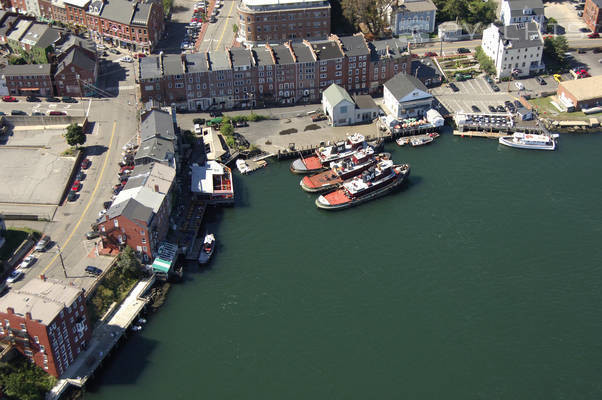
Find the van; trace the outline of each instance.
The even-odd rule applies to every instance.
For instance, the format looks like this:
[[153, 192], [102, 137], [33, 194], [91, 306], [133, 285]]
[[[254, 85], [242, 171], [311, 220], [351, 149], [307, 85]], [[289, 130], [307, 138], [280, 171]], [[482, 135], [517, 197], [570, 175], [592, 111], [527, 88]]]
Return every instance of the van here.
[[520, 82], [515, 82], [515, 84], [516, 88], [520, 90], [524, 90], [524, 85]]

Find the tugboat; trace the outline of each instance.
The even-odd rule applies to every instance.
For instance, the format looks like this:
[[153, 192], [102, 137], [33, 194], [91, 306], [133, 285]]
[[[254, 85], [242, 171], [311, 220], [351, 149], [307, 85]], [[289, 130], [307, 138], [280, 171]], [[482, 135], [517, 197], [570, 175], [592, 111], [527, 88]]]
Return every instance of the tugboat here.
[[525, 149], [548, 150], [555, 150], [556, 141], [555, 140], [559, 135], [550, 135], [552, 136], [545, 135], [527, 134], [523, 132], [516, 132], [511, 136], [504, 136], [499, 138], [499, 143], [506, 146]]
[[386, 195], [401, 185], [410, 174], [410, 168], [409, 164], [394, 165], [392, 160], [381, 160], [376, 166], [364, 171], [361, 175], [344, 182], [336, 189], [324, 195], [319, 196], [315, 203], [318, 208], [329, 210], [336, 210], [351, 207], [376, 198]]
[[214, 251], [215, 245], [215, 238], [213, 234], [207, 234], [205, 236], [203, 244], [198, 259], [199, 264], [203, 265], [208, 263]]
[[316, 149], [315, 154], [306, 158], [302, 157], [295, 160], [291, 163], [290, 170], [296, 174], [304, 174], [318, 172], [326, 169], [331, 162], [339, 160], [352, 155], [359, 150], [367, 146], [364, 136], [358, 133], [351, 135], [343, 142], [339, 142], [333, 145]]
[[331, 163], [329, 170], [316, 174], [310, 176], [306, 176], [299, 182], [302, 189], [308, 192], [315, 193], [325, 191], [334, 187], [348, 179], [358, 175], [381, 160], [390, 158], [390, 154], [386, 153], [381, 153], [374, 157], [374, 151], [370, 146], [360, 150], [353, 155], [344, 159]]

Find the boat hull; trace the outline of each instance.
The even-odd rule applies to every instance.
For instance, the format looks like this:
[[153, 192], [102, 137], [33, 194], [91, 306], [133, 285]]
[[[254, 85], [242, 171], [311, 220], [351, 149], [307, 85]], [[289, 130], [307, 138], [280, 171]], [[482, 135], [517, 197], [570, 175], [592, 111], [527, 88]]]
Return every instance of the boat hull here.
[[296, 159], [292, 162], [290, 167], [290, 171], [295, 174], [307, 174], [314, 173], [326, 170], [326, 168], [319, 160], [317, 156], [311, 156], [306, 158], [300, 158]]
[[321, 209], [328, 210], [339, 210], [349, 208], [375, 199], [386, 195], [392, 192], [401, 186], [406, 181], [410, 174], [411, 169], [408, 166], [407, 170], [402, 172], [399, 177], [397, 177], [393, 183], [384, 187], [357, 198], [353, 199], [348, 202], [334, 205], [325, 203], [319, 200], [324, 196], [320, 196], [315, 202], [316, 206]]
[[554, 151], [556, 145], [555, 141], [551, 141], [551, 144], [547, 145], [543, 145], [527, 144], [516, 143], [512, 140], [513, 136], [503, 136], [498, 139], [499, 143], [506, 146], [516, 148], [534, 150], [547, 150]]
[[201, 249], [201, 251], [198, 258], [198, 262], [200, 265], [204, 265], [208, 263], [210, 261], [214, 251], [214, 247], [212, 247], [211, 251], [208, 253]]

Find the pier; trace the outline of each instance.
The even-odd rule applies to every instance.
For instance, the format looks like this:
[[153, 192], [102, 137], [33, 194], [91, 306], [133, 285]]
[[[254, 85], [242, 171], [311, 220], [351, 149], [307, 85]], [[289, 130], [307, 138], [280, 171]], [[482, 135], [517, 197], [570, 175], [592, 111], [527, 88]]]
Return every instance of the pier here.
[[511, 135], [512, 134], [507, 132], [481, 131], [474, 131], [470, 130], [468, 131], [464, 131], [454, 130], [453, 135], [464, 137], [464, 136], [471, 137], [479, 137], [495, 139], [499, 138], [499, 137]]

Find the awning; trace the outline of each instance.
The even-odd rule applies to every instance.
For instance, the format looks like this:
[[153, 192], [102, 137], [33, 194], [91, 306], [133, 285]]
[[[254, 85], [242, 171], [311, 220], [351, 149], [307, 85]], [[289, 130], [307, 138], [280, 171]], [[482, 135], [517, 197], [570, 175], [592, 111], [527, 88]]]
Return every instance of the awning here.
[[168, 273], [171, 267], [172, 263], [172, 262], [160, 259], [161, 258], [156, 258], [153, 263], [152, 266], [154, 272]]
[[19, 88], [20, 91], [38, 91], [41, 89], [39, 88]]

